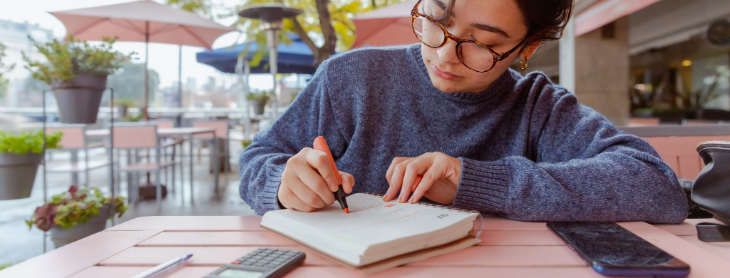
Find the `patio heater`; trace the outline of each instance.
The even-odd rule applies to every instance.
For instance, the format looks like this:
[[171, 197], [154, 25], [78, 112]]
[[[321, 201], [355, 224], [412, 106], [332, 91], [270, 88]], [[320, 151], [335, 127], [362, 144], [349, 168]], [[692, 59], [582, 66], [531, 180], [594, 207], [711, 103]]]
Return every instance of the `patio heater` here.
[[267, 32], [267, 44], [270, 52], [269, 65], [273, 81], [274, 96], [272, 99], [272, 104], [274, 120], [278, 119], [278, 109], [277, 82], [276, 78], [277, 70], [277, 56], [278, 34], [282, 27], [282, 22], [283, 18], [292, 18], [304, 12], [299, 9], [287, 7], [279, 3], [271, 3], [269, 4], [259, 5], [248, 7], [239, 12], [239, 16], [252, 19], [259, 19], [261, 29]]

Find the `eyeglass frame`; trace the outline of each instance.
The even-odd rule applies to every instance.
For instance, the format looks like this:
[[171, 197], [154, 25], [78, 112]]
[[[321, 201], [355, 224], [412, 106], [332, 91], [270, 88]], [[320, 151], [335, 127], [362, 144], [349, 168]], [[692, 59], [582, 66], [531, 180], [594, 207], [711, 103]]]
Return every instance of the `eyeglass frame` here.
[[[412, 18], [412, 29], [417, 39], [425, 45], [431, 48], [440, 48], [447, 44], [449, 39], [456, 43], [455, 51], [461, 63], [466, 67], [476, 72], [483, 73], [487, 72], [494, 68], [498, 62], [503, 60], [510, 56], [515, 51], [527, 41], [530, 37], [528, 34], [520, 43], [510, 50], [502, 54], [500, 54], [488, 46], [475, 40], [466, 40], [459, 38], [452, 34], [437, 20], [429, 16], [418, 12], [418, 8], [422, 0], [419, 0], [415, 5], [411, 12]], [[465, 63], [462, 54], [459, 52], [461, 44], [466, 42], [467, 43], [473, 43], [479, 46], [483, 47], [491, 52], [493, 56], [493, 60], [492, 65], [489, 69], [482, 71], [471, 68]], [[440, 27], [444, 33], [444, 41], [438, 46], [433, 47], [421, 40], [416, 32], [415, 25], [415, 20], [419, 17], [423, 17]]]

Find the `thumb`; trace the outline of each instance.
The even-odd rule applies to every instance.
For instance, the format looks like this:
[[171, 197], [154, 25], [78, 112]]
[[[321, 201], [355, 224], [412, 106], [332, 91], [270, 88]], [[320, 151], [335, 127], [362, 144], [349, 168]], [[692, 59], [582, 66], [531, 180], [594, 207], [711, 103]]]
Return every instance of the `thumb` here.
[[352, 192], [355, 182], [354, 176], [351, 175], [351, 174], [340, 171], [339, 173], [340, 173], [342, 179], [342, 183], [343, 189], [348, 194]]

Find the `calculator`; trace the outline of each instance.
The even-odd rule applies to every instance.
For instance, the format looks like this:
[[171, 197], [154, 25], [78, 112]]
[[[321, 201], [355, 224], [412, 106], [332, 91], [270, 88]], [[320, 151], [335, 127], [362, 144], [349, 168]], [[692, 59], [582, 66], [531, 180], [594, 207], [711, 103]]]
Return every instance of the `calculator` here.
[[260, 248], [232, 262], [227, 264], [219, 269], [204, 277], [207, 278], [266, 278], [276, 278], [280, 277], [302, 264], [306, 257], [305, 253], [297, 250], [291, 250], [268, 248]]

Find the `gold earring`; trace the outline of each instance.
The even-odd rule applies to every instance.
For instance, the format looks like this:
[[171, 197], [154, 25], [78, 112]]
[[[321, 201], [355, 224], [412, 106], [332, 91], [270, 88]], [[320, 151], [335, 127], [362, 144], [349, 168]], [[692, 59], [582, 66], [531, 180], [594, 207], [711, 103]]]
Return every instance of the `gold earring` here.
[[521, 58], [520, 65], [520, 66], [522, 70], [526, 70], [528, 67], [528, 60], [522, 59]]

